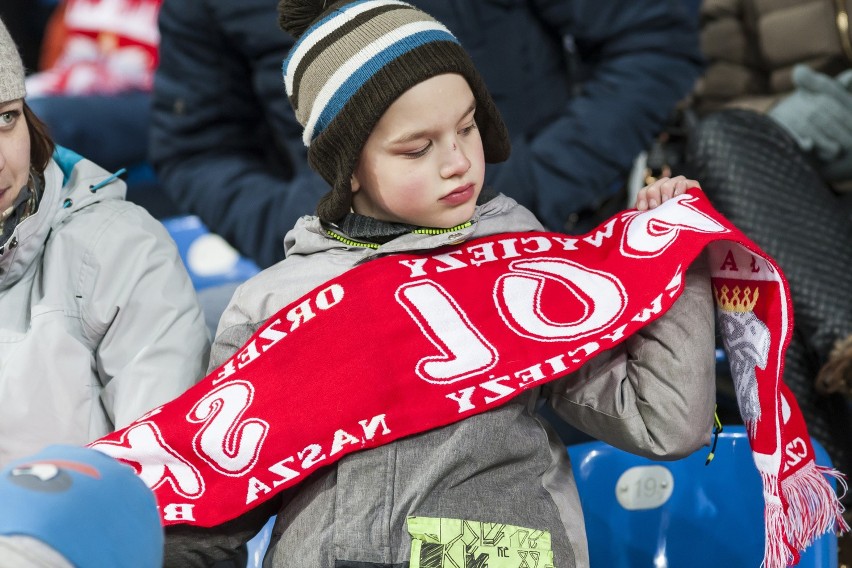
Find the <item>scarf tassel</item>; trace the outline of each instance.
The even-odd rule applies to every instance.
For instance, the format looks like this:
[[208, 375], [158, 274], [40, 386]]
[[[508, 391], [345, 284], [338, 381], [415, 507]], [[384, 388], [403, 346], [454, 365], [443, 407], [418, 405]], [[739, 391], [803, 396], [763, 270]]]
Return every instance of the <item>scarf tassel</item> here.
[[[773, 503], [767, 502], [766, 511], [766, 525], [767, 535], [763, 568], [782, 568], [796, 565], [799, 560], [799, 553], [811, 545], [815, 539], [830, 531], [842, 534], [851, 530], [843, 517], [844, 508], [829, 478], [833, 478], [842, 488], [841, 496], [848, 489], [845, 475], [834, 469], [810, 463], [788, 478], [781, 481], [781, 494], [786, 507], [782, 508], [777, 502]], [[764, 487], [768, 489], [776, 484], [764, 479]]]
[[766, 502], [765, 509], [765, 528], [766, 532], [764, 558], [761, 568], [783, 568], [798, 561], [798, 553], [790, 548], [785, 538], [783, 506], [776, 498]]

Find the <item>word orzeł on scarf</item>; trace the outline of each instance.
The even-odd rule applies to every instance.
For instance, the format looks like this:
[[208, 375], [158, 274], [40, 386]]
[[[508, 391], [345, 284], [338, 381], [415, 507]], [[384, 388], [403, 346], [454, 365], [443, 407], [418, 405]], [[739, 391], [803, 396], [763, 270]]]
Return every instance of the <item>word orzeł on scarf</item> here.
[[[747, 426], [754, 459], [765, 487], [766, 567], [787, 566], [817, 536], [834, 528], [845, 529], [839, 503], [826, 477], [840, 474], [815, 464], [809, 436], [794, 397], [781, 380], [784, 354], [793, 325], [787, 284], [775, 263], [711, 207], [700, 191], [692, 191], [648, 212], [621, 212], [584, 238], [550, 233], [505, 233], [426, 253], [388, 255], [357, 266], [278, 311], [230, 359], [185, 394], [91, 445], [131, 465], [157, 495], [163, 522], [213, 526], [236, 517], [347, 454], [452, 423], [505, 403], [521, 392], [573, 372], [597, 353], [614, 345], [666, 312], [682, 291], [685, 268], [706, 248], [710, 259], [720, 327], [732, 365], [741, 414]], [[370, 341], [354, 342], [340, 335], [356, 329]]]

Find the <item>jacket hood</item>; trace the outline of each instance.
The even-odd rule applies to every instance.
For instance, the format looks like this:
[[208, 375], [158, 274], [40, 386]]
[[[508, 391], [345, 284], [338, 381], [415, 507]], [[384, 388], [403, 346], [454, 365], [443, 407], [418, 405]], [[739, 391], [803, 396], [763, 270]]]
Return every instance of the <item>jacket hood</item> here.
[[77, 212], [95, 203], [109, 199], [124, 199], [127, 186], [118, 177], [66, 148], [58, 147], [44, 173], [45, 181], [44, 191], [36, 212], [20, 222], [6, 241], [0, 244], [0, 291], [7, 289], [18, 281], [37, 261], [42, 255], [44, 246], [52, 231], [64, 223]]

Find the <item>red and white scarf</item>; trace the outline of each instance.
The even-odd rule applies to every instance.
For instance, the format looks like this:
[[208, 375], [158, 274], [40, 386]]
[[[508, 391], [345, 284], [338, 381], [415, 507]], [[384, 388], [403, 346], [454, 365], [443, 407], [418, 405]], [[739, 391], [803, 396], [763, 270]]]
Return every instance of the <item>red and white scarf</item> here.
[[232, 358], [180, 397], [90, 445], [130, 464], [156, 494], [164, 524], [187, 523], [211, 527], [236, 517], [347, 454], [452, 423], [502, 404], [523, 391], [563, 376], [662, 315], [683, 291], [685, 270], [705, 248], [709, 249], [719, 316], [754, 457], [764, 483], [766, 531], [765, 567], [780, 568], [798, 560], [798, 553], [825, 531], [843, 529], [842, 508], [827, 477], [841, 474], [816, 465], [806, 426], [794, 397], [781, 380], [783, 357], [793, 325], [787, 284], [775, 262], [709, 206], [701, 193], [693, 190], [649, 212], [624, 211], [584, 237], [528, 232], [496, 235], [421, 254], [399, 254], [373, 260], [331, 280], [275, 314]]

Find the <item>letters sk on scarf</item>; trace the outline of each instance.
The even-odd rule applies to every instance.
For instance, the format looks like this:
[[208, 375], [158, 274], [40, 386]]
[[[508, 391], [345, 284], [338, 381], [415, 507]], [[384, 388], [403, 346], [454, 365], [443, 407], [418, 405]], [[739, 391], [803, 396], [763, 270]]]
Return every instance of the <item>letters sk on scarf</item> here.
[[[839, 504], [827, 477], [840, 474], [817, 465], [798, 403], [781, 380], [783, 357], [793, 326], [787, 282], [771, 259], [711, 207], [700, 191], [693, 190], [647, 212], [625, 211], [582, 238], [547, 232], [501, 234], [426, 253], [392, 255], [365, 263], [328, 282], [275, 314], [231, 359], [182, 396], [90, 445], [131, 465], [156, 494], [164, 524], [189, 523], [208, 527], [230, 520], [345, 455], [455, 422], [504, 403], [523, 391], [565, 375], [663, 314], [682, 292], [686, 267], [708, 247], [719, 323], [732, 366], [741, 414], [748, 429], [754, 461], [764, 483], [766, 532], [765, 566], [774, 568], [798, 561], [798, 552], [827, 530], [846, 529]], [[357, 329], [368, 330], [354, 338], [340, 336]]]

